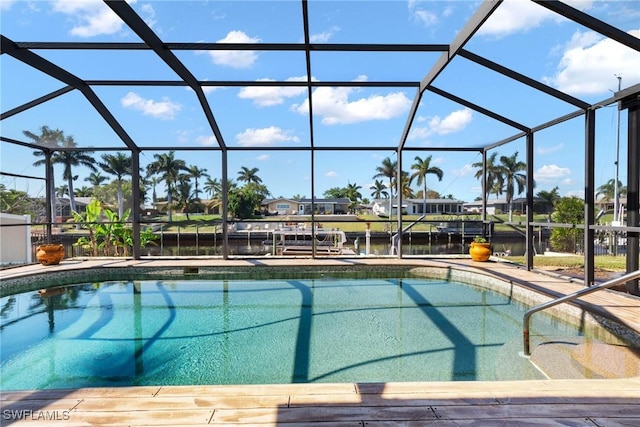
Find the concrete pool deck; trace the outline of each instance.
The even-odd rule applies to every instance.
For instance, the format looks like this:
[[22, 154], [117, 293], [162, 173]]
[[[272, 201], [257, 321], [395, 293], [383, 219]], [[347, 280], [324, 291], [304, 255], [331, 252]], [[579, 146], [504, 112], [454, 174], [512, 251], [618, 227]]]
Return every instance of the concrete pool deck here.
[[[431, 424], [441, 426], [480, 425], [578, 425], [583, 426], [640, 425], [640, 359], [636, 351], [621, 352], [611, 347], [581, 346], [578, 354], [562, 358], [567, 343], [554, 343], [558, 348], [548, 346], [543, 350], [548, 354], [538, 357], [546, 374], [554, 380], [393, 383], [295, 384], [213, 386], [160, 386], [0, 392], [1, 425], [207, 425], [318, 425], [337, 426], [420, 425]], [[363, 258], [299, 259], [275, 258], [225, 260], [214, 258], [122, 260], [112, 259], [66, 260], [56, 266], [29, 265], [0, 271], [0, 283], [5, 285], [13, 279], [28, 277], [45, 278], [53, 273], [113, 268], [158, 268], [193, 269], [213, 267], [282, 267], [305, 266], [333, 267], [368, 266], [412, 266], [431, 271], [454, 271], [500, 281], [542, 295], [558, 297], [583, 288], [582, 282], [557, 274], [534, 272], [503, 262], [476, 263], [466, 258]], [[574, 306], [623, 325], [634, 334], [640, 336], [640, 299], [613, 291], [600, 291], [580, 299]], [[580, 379], [579, 375], [587, 370], [594, 379]]]

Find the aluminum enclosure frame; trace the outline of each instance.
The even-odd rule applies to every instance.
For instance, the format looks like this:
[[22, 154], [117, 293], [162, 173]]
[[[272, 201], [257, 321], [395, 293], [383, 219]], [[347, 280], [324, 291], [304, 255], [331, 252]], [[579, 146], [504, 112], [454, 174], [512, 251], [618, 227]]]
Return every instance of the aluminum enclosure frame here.
[[[299, 43], [179, 43], [164, 41], [145, 22], [127, 2], [114, 0], [105, 0], [105, 4], [141, 39], [143, 43], [37, 42], [14, 41], [1, 34], [1, 54], [6, 54], [60, 81], [65, 86], [0, 114], [0, 121], [16, 115], [73, 91], [79, 91], [121, 140], [125, 147], [100, 147], [101, 151], [131, 151], [134, 175], [139, 174], [139, 156], [144, 151], [167, 151], [167, 147], [139, 147], [93, 90], [92, 86], [165, 86], [188, 87], [193, 90], [218, 145], [204, 148], [176, 148], [182, 150], [221, 151], [222, 187], [223, 257], [228, 259], [227, 202], [227, 156], [229, 151], [250, 150], [302, 150], [310, 152], [310, 170], [314, 177], [315, 152], [373, 150], [368, 146], [316, 147], [314, 136], [312, 90], [319, 87], [393, 87], [416, 88], [416, 92], [397, 146], [375, 147], [375, 150], [395, 151], [401, 171], [402, 155], [421, 100], [426, 91], [448, 99], [514, 129], [516, 133], [511, 137], [479, 147], [460, 146], [435, 148], [429, 147], [411, 148], [412, 151], [468, 151], [481, 153], [486, 170], [486, 151], [521, 138], [526, 137], [527, 189], [527, 269], [533, 268], [533, 227], [540, 225], [533, 222], [533, 143], [536, 132], [574, 118], [585, 116], [585, 285], [592, 285], [594, 276], [594, 191], [595, 110], [624, 100], [630, 115], [629, 138], [629, 178], [630, 194], [637, 193], [638, 180], [632, 177], [640, 163], [638, 147], [637, 107], [630, 100], [636, 100], [640, 91], [640, 85], [636, 85], [593, 105], [546, 85], [470, 51], [465, 47], [482, 25], [502, 5], [502, 0], [485, 0], [449, 44], [382, 44], [376, 43], [324, 44], [310, 43], [308, 0], [301, 0], [304, 41]], [[202, 89], [209, 86], [277, 87], [306, 87], [309, 101], [309, 147], [229, 147]], [[444, 72], [455, 57], [475, 63], [493, 72], [575, 107], [576, 111], [548, 122], [531, 127], [461, 97], [449, 93], [432, 85], [435, 79]], [[198, 50], [296, 51], [305, 53], [306, 81], [198, 81], [192, 72], [179, 60], [173, 51], [193, 51]], [[439, 59], [420, 81], [312, 81], [313, 64], [311, 52], [441, 52]], [[152, 51], [176, 73], [178, 80], [84, 80], [40, 56], [34, 51], [47, 49], [66, 50], [113, 50]], [[634, 50], [640, 51], [640, 40], [623, 31], [559, 1], [532, 1], [565, 18], [585, 26]], [[133, 194], [134, 259], [141, 259], [139, 238], [140, 226], [139, 180], [134, 176], [132, 180]], [[1, 136], [2, 144], [14, 144], [44, 152], [49, 160], [53, 149]], [[52, 204], [53, 190], [47, 185], [48, 224], [47, 239], [51, 241]], [[54, 175], [49, 161], [46, 170], [47, 182]], [[315, 182], [311, 179], [311, 199], [316, 199]], [[397, 191], [397, 205], [402, 206], [401, 192]], [[630, 229], [637, 227], [637, 211]], [[487, 197], [483, 187], [483, 207], [486, 207]], [[398, 230], [402, 230], [402, 217], [398, 216]], [[397, 257], [404, 257], [398, 247]], [[486, 208], [482, 218], [486, 222]]]

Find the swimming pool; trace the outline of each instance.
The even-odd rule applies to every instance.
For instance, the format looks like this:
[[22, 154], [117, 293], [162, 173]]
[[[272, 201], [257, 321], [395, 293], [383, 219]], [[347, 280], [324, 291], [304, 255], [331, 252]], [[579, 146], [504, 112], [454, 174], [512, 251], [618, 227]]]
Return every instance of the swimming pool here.
[[[39, 389], [96, 386], [289, 383], [296, 382], [353, 382], [511, 379], [509, 370], [521, 370], [528, 362], [520, 357], [523, 307], [512, 299], [490, 290], [460, 283], [395, 274], [396, 277], [366, 278], [333, 277], [325, 274], [315, 278], [112, 281], [74, 285], [49, 290], [47, 296], [35, 291], [3, 297], [0, 301], [2, 309], [2, 389]], [[542, 314], [533, 319], [532, 335], [573, 337], [581, 334], [576, 328]], [[542, 374], [529, 366], [526, 375], [541, 378]]]

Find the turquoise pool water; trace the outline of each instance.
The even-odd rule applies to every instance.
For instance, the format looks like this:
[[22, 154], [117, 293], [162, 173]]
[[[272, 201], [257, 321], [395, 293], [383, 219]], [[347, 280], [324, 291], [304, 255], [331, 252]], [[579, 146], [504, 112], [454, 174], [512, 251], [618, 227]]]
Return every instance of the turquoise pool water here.
[[[97, 386], [326, 382], [428, 381], [435, 380], [500, 380], [500, 372], [517, 359], [521, 346], [523, 307], [500, 294], [459, 283], [419, 278], [350, 279], [325, 277], [316, 279], [145, 281], [73, 285], [44, 296], [34, 291], [0, 299], [2, 359], [2, 390], [37, 389]], [[533, 318], [532, 335], [578, 336], [577, 330], [542, 314]]]

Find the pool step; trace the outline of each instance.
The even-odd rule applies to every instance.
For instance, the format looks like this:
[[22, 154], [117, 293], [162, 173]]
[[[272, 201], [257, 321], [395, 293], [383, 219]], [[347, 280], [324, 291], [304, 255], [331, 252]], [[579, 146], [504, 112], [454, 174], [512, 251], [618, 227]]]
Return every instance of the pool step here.
[[604, 379], [627, 378], [640, 376], [640, 349], [621, 345], [609, 344], [593, 340], [586, 340], [578, 338], [556, 338], [539, 343], [532, 349], [531, 362], [535, 365], [551, 379]]

